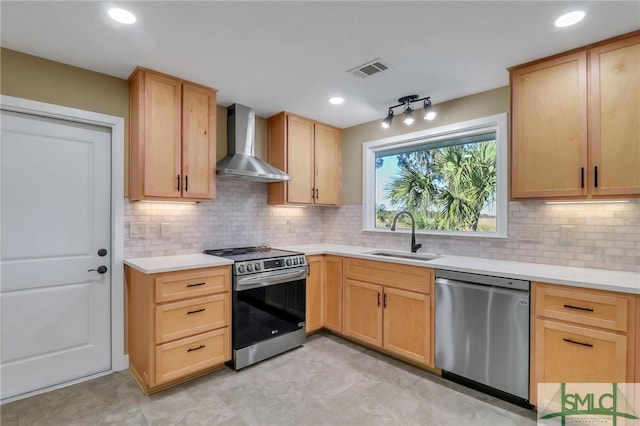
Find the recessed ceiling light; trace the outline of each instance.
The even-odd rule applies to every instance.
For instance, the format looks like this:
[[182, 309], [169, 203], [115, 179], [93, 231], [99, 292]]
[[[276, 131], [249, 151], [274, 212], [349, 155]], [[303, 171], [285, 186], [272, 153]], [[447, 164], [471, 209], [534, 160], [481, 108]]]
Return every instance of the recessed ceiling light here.
[[330, 103], [334, 105], [339, 105], [343, 103], [344, 102], [344, 98], [340, 97], [333, 97], [329, 99], [329, 103]]
[[118, 8], [112, 8], [108, 10], [109, 16], [116, 21], [120, 23], [127, 24], [132, 24], [136, 22], [136, 18], [134, 14], [124, 9]]
[[556, 19], [555, 26], [560, 27], [565, 27], [573, 25], [582, 20], [585, 16], [585, 12], [581, 11], [573, 11], [563, 15]]

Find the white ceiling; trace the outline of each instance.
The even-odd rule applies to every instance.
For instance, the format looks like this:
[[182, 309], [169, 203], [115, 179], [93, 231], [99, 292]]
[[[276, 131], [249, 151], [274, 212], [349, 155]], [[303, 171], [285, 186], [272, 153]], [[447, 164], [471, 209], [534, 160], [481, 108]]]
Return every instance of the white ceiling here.
[[[137, 64], [219, 89], [218, 103], [225, 106], [237, 102], [254, 107], [258, 115], [265, 117], [286, 110], [340, 127], [347, 127], [385, 117], [387, 108], [405, 95], [431, 96], [434, 104], [508, 84], [508, 67], [557, 53], [640, 28], [640, 1], [531, 1], [403, 2], [399, 1], [313, 2], [149, 2], [14, 2], [2, 0], [0, 4], [1, 34], [0, 44], [4, 47], [126, 79]], [[391, 70], [363, 79], [357, 78], [345, 71], [379, 57], [391, 66]], [[572, 27], [558, 29], [552, 24], [558, 15], [576, 8], [587, 12], [586, 19]], [[139, 21], [132, 26], [117, 24], [107, 17], [106, 10], [112, 6], [124, 7], [135, 13]], [[326, 100], [333, 95], [342, 95], [347, 100], [342, 106], [330, 106]]]

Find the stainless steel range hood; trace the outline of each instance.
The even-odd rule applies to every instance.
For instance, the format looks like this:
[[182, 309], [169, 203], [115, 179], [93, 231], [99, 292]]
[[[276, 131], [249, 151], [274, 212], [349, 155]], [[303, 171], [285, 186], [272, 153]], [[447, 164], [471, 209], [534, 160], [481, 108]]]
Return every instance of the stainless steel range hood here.
[[290, 175], [256, 157], [254, 152], [255, 136], [255, 112], [252, 108], [238, 104], [233, 104], [227, 108], [227, 150], [228, 155], [217, 163], [217, 175], [221, 178], [230, 178], [258, 182], [279, 182], [291, 180]]

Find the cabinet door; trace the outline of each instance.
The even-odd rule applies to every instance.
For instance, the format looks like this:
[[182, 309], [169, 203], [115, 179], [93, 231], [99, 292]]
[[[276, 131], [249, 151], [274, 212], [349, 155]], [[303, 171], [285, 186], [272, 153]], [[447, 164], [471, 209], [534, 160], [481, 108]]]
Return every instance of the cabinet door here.
[[361, 341], [382, 348], [382, 286], [351, 280], [345, 280], [344, 311], [344, 335], [349, 336]]
[[334, 256], [324, 256], [324, 261], [323, 266], [324, 270], [323, 283], [323, 302], [324, 314], [323, 323], [324, 327], [335, 332], [342, 333], [343, 329], [342, 312], [343, 314], [343, 289], [342, 258]]
[[310, 270], [309, 276], [307, 277], [306, 284], [306, 331], [307, 333], [319, 330], [322, 326], [322, 256], [310, 256], [307, 260]]
[[424, 365], [430, 365], [430, 296], [412, 292], [385, 287], [383, 301], [384, 312], [383, 321], [383, 349], [402, 357]]
[[601, 382], [606, 383], [616, 382], [622, 383], [634, 380], [632, 375], [628, 374], [627, 361], [627, 337], [619, 334], [542, 319], [536, 319], [535, 336], [532, 352], [535, 359], [535, 366], [534, 379], [536, 383], [582, 382], [587, 383]]
[[512, 133], [511, 192], [512, 198], [522, 198], [576, 196], [586, 195], [587, 169], [587, 111], [586, 52], [580, 52], [511, 71], [512, 103]]
[[183, 84], [182, 119], [182, 169], [183, 175], [181, 188], [183, 198], [211, 199], [215, 198], [215, 173], [216, 151], [215, 137], [216, 127], [216, 95], [215, 91], [188, 84]]
[[315, 172], [316, 204], [331, 205], [337, 205], [341, 204], [342, 183], [342, 139], [341, 130], [328, 126], [322, 124], [316, 123], [314, 129]]
[[181, 166], [181, 82], [176, 79], [158, 75], [145, 71], [144, 84], [144, 148], [143, 165], [144, 175], [144, 196], [177, 198], [181, 196], [180, 188]]
[[[590, 171], [593, 177], [590, 181], [593, 195], [640, 195], [640, 35], [594, 48], [590, 50], [589, 132], [591, 153]], [[597, 167], [597, 183], [595, 173]]]
[[297, 116], [287, 115], [287, 172], [291, 176], [291, 180], [287, 182], [287, 203], [312, 204], [314, 200], [312, 192], [313, 186], [313, 138], [314, 126], [312, 121]]

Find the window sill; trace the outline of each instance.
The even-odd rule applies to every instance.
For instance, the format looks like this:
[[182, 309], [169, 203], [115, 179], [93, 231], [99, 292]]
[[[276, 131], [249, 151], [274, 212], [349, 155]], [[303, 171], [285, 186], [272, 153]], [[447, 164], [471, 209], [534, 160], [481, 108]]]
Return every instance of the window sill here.
[[[458, 231], [447, 231], [425, 230], [415, 230], [416, 235], [435, 236], [449, 237], [466, 238], [479, 238], [502, 239], [508, 239], [508, 235], [496, 233], [479, 233], [481, 232], [473, 233]], [[390, 234], [411, 234], [411, 230], [407, 229], [403, 229], [395, 231], [392, 231], [388, 229], [361, 229], [361, 232], [367, 233]]]

